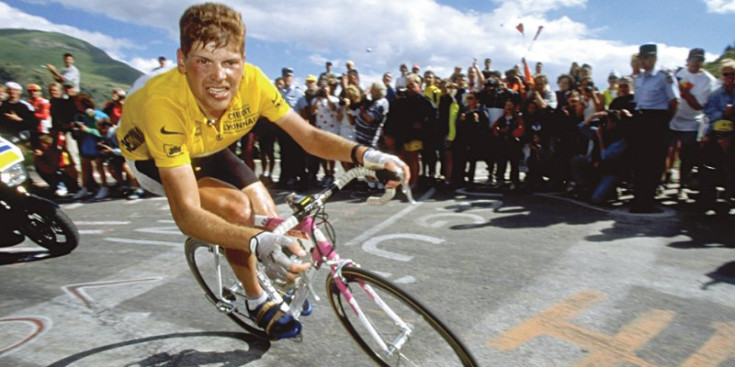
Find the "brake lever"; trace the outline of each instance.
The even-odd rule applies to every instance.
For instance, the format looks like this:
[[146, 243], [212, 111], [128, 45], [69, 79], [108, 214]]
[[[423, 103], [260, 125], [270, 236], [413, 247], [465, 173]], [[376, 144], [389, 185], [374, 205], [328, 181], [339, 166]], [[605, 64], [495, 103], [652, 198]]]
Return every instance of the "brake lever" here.
[[[376, 176], [381, 182], [392, 181], [397, 181], [401, 182], [401, 189], [404, 194], [412, 205], [418, 204], [413, 198], [410, 187], [403, 179], [403, 172], [396, 172], [384, 169], [375, 172]], [[384, 194], [381, 196], [372, 196], [367, 199], [367, 203], [370, 205], [383, 205], [392, 199], [395, 195], [395, 188], [386, 188]]]

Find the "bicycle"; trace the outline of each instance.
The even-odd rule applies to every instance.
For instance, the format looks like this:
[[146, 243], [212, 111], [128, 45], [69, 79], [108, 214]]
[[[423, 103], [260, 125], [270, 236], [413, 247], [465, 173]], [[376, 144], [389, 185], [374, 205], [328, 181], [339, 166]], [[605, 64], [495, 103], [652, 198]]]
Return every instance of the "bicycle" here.
[[[277, 302], [287, 299], [282, 305], [283, 311], [299, 319], [307, 296], [315, 301], [321, 301], [312, 285], [314, 273], [326, 266], [330, 271], [326, 283], [326, 291], [331, 307], [346, 330], [357, 343], [378, 365], [443, 366], [477, 366], [474, 358], [458, 338], [435, 316], [415, 298], [379, 275], [364, 269], [350, 259], [342, 259], [335, 250], [335, 232], [324, 209], [328, 199], [357, 177], [381, 177], [380, 173], [359, 166], [348, 171], [325, 189], [315, 194], [299, 197], [292, 193], [285, 199], [294, 213], [287, 218], [255, 216], [255, 225], [295, 239], [311, 254], [312, 267], [294, 281], [287, 283], [272, 281], [259, 264], [258, 277], [262, 287]], [[250, 320], [245, 303], [246, 296], [242, 285], [233, 274], [220, 246], [189, 238], [185, 245], [186, 258], [191, 271], [210, 302], [240, 326], [258, 337], [268, 339], [267, 335]], [[377, 205], [388, 202], [395, 194], [395, 189], [390, 188], [380, 197], [369, 197], [367, 203]], [[403, 188], [411, 203], [410, 191]]]

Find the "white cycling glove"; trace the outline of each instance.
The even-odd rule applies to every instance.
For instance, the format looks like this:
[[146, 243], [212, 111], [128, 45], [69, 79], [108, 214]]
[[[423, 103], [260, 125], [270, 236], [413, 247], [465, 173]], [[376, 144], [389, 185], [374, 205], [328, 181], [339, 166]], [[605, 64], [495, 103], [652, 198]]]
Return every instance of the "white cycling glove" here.
[[270, 232], [262, 232], [250, 239], [250, 250], [265, 267], [267, 275], [272, 279], [282, 279], [289, 274], [288, 270], [294, 262], [284, 251], [284, 249], [288, 250], [288, 247], [294, 242], [286, 236], [277, 235]]
[[401, 168], [407, 166], [401, 159], [396, 156], [389, 154], [384, 153], [380, 151], [373, 149], [368, 149], [363, 156], [363, 163], [364, 167], [374, 170], [378, 170], [385, 169], [386, 162], [392, 162]]

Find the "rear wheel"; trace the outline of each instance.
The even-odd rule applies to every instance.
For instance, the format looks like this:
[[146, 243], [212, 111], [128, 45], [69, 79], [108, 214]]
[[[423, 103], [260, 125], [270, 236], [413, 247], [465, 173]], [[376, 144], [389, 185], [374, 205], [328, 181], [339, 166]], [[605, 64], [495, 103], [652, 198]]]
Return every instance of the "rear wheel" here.
[[[224, 313], [238, 325], [257, 337], [268, 340], [268, 336], [260, 329], [254, 323], [248, 316], [244, 303], [245, 296], [243, 288], [223, 254], [215, 254], [215, 251], [223, 251], [220, 247], [190, 238], [185, 242], [185, 253], [187, 262], [194, 277], [204, 292], [206, 297], [219, 311]], [[221, 276], [221, 286], [217, 277]], [[219, 264], [215, 263], [217, 257]], [[238, 298], [242, 301], [237, 303]]]
[[60, 208], [50, 205], [46, 208], [42, 209], [28, 209], [23, 211], [22, 225], [21, 223], [23, 233], [35, 243], [49, 250], [52, 255], [61, 255], [69, 253], [78, 246], [79, 238], [79, 234], [76, 226], [73, 222]]
[[[393, 352], [385, 351], [370, 333], [339, 289], [338, 281], [330, 275], [327, 279], [327, 294], [333, 309], [348, 332], [366, 353], [381, 366], [473, 366], [477, 365], [470, 353], [445, 325], [428, 310], [411, 296], [376, 274], [355, 267], [345, 267], [341, 272], [343, 284], [347, 287], [352, 296], [362, 310], [369, 323], [373, 326], [379, 336], [389, 348], [399, 343], [405, 342]], [[398, 327], [394, 321], [377, 303], [364, 288], [370, 287], [382, 300], [410, 329], [410, 335], [401, 342], [401, 335], [406, 333], [406, 329]]]

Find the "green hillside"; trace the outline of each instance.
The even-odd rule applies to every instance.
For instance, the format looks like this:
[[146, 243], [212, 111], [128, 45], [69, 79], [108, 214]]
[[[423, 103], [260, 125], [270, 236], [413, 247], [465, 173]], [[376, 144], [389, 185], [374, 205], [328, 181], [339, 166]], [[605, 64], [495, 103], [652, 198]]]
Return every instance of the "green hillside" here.
[[53, 76], [43, 65], [50, 63], [60, 70], [63, 66], [63, 54], [68, 52], [74, 55], [76, 65], [81, 73], [81, 85], [82, 93], [90, 94], [99, 106], [109, 99], [112, 89], [116, 87], [128, 88], [142, 73], [126, 64], [111, 58], [103, 51], [87, 42], [71, 37], [57, 33], [30, 30], [12, 29], [0, 29], [0, 63], [0, 83], [12, 80], [17, 82], [24, 86], [30, 83], [36, 83], [44, 87], [54, 81]]
[[704, 68], [710, 72], [714, 76], [717, 78], [720, 78], [720, 63], [722, 59], [726, 58], [735, 59], [735, 49], [731, 48], [728, 48], [725, 53], [721, 55], [718, 59], [712, 62], [705, 64]]

